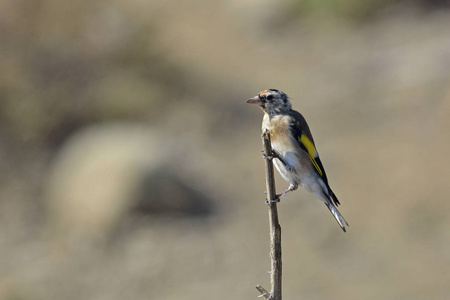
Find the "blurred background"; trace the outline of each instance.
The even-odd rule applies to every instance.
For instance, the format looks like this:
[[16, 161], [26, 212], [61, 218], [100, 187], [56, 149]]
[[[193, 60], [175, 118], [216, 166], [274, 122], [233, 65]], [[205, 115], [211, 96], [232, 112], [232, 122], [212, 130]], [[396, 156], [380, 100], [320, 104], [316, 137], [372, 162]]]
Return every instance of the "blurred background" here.
[[[316, 0], [214, 1], [18, 0], [0, 3], [0, 299], [12, 300], [43, 299], [257, 299], [256, 283], [270, 289], [268, 223], [260, 133], [262, 110], [243, 102], [265, 88], [278, 88], [290, 95], [294, 108], [302, 112], [310, 124], [332, 187], [343, 205], [339, 208], [351, 226], [345, 235], [327, 210], [314, 196], [300, 189], [282, 200], [279, 209], [283, 237], [283, 293], [285, 299], [448, 299], [450, 295], [450, 187], [448, 183], [450, 143], [450, 2], [445, 0]], [[289, 185], [277, 176], [277, 190], [282, 191]]]

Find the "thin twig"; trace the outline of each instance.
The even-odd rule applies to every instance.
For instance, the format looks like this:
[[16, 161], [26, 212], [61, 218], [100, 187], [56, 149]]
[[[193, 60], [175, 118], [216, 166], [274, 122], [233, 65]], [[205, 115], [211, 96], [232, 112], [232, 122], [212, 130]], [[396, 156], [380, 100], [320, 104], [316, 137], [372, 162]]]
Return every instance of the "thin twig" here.
[[264, 288], [259, 285], [257, 285], [256, 288], [261, 294], [261, 295], [257, 297], [263, 297], [267, 299], [271, 298], [270, 297], [270, 293], [264, 289]]
[[[270, 246], [271, 268], [270, 276], [271, 288], [270, 295], [267, 295], [267, 291], [259, 285], [255, 288], [267, 299], [274, 300], [281, 300], [281, 285], [282, 273], [281, 250], [281, 229], [278, 218], [277, 205], [275, 201], [277, 198], [275, 190], [275, 185], [273, 164], [271, 159], [266, 159], [266, 186], [268, 201], [268, 205], [270, 228]], [[270, 134], [267, 130], [262, 136], [264, 154], [268, 157], [272, 156], [272, 151], [270, 138]]]

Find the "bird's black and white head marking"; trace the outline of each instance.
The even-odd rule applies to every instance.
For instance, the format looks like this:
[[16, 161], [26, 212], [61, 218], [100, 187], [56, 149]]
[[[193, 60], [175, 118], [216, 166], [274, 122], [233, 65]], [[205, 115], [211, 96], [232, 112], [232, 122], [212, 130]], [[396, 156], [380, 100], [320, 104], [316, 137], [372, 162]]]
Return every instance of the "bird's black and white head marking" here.
[[290, 111], [292, 107], [287, 95], [283, 92], [276, 89], [267, 89], [269, 90], [264, 90], [259, 93], [258, 96], [260, 99], [263, 107], [265, 111], [271, 115], [275, 115]]

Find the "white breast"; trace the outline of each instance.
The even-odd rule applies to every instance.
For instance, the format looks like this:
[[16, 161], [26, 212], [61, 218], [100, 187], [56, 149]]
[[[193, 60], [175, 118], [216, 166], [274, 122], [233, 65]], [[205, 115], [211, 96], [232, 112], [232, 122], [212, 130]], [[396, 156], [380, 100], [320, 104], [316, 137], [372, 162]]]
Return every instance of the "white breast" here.
[[[274, 160], [274, 164], [278, 171], [285, 180], [291, 183], [300, 183], [305, 188], [310, 191], [314, 191], [316, 188], [312, 186], [315, 180], [316, 174], [313, 172], [309, 157], [301, 149], [297, 141], [286, 132], [285, 139], [278, 139], [272, 138], [272, 148], [287, 164], [293, 167], [293, 171], [287, 169], [285, 165], [280, 160], [276, 159]], [[283, 116], [277, 116], [271, 119], [268, 114], [265, 114], [263, 119], [262, 128], [263, 133], [267, 130], [272, 131], [272, 128], [283, 122]]]

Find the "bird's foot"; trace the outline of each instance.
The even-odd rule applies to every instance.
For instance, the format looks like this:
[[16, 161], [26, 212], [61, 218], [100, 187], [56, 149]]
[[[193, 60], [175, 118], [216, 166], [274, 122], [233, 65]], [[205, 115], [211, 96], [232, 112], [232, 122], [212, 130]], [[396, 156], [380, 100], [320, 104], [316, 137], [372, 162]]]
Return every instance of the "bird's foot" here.
[[[273, 203], [277, 203], [281, 201], [280, 200], [281, 194], [276, 194], [275, 197], [276, 198], [272, 200], [268, 200], [267, 197], [265, 200], [265, 204]], [[264, 191], [264, 194], [267, 195], [267, 193], [268, 192]]]
[[279, 154], [274, 150], [272, 150], [272, 154], [270, 155], [269, 156], [265, 154], [263, 150], [261, 150], [261, 153], [264, 159], [273, 160], [273, 159], [277, 159], [285, 166], [287, 170], [291, 172], [295, 172], [295, 167], [287, 163], [280, 154]]
[[276, 198], [272, 200], [268, 200], [268, 199], [265, 200], [265, 204], [266, 204], [268, 205], [272, 203], [276, 203], [280, 202], [280, 197], [279, 199], [278, 195], [276, 195]]
[[274, 151], [273, 150], [271, 155], [266, 155], [262, 149], [261, 151], [261, 155], [262, 155], [264, 159], [271, 160], [277, 158], [279, 158], [279, 155]]

